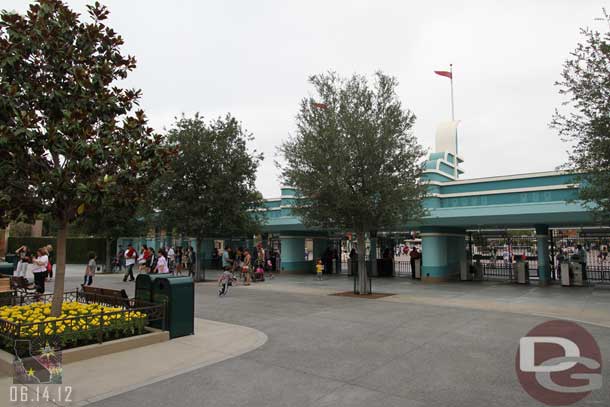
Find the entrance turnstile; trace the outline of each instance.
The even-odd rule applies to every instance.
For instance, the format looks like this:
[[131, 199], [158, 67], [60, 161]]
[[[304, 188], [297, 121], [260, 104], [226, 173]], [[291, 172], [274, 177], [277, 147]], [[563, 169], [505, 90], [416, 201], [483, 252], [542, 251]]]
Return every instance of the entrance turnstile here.
[[572, 285], [577, 286], [583, 286], [584, 284], [583, 272], [582, 263], [572, 262], [570, 265], [572, 269]]
[[529, 284], [529, 270], [527, 262], [522, 261], [518, 261], [515, 263], [515, 267], [517, 276], [517, 283], [520, 284]]
[[570, 286], [571, 284], [570, 266], [569, 262], [563, 260], [560, 264], [561, 286]]

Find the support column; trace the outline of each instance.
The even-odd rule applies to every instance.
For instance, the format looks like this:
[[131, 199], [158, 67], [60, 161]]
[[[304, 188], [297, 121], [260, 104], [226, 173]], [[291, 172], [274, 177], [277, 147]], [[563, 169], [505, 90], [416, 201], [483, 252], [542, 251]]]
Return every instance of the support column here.
[[292, 272], [310, 272], [312, 268], [310, 261], [305, 261], [304, 258], [305, 241], [304, 237], [300, 237], [280, 236], [281, 246], [281, 271]]
[[535, 225], [536, 232], [537, 248], [538, 266], [539, 286], [545, 286], [549, 284], [550, 280], [549, 248], [549, 230], [548, 225]]
[[203, 252], [198, 254], [199, 255], [203, 265], [206, 269], [210, 269], [212, 266], [212, 256], [214, 248], [214, 239], [203, 239], [201, 248]]
[[433, 229], [429, 228], [421, 233], [422, 241], [422, 282], [437, 283], [459, 279], [462, 262], [466, 262], [466, 247], [465, 232], [459, 229], [455, 230], [444, 228]]

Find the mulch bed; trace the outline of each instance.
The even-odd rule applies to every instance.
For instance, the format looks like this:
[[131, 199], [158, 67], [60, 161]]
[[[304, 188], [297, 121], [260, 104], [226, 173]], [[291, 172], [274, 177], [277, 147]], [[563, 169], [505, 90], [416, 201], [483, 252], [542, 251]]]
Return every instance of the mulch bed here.
[[350, 297], [355, 298], [376, 299], [395, 295], [397, 294], [389, 293], [382, 293], [364, 294], [362, 295], [358, 294], [354, 294], [353, 291], [348, 291], [344, 292], [340, 292], [329, 295], [335, 296]]

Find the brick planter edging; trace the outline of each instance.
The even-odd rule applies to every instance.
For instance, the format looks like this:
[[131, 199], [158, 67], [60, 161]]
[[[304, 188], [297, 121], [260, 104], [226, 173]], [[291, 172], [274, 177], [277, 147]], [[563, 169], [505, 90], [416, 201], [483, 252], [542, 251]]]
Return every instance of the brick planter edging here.
[[[62, 351], [62, 365], [89, 359], [96, 357], [128, 350], [157, 343], [164, 342], [169, 340], [169, 332], [149, 327], [144, 327], [148, 333], [130, 337], [117, 339], [99, 344], [93, 344], [70, 349]], [[0, 376], [13, 374], [13, 367], [14, 355], [1, 349], [0, 351]]]

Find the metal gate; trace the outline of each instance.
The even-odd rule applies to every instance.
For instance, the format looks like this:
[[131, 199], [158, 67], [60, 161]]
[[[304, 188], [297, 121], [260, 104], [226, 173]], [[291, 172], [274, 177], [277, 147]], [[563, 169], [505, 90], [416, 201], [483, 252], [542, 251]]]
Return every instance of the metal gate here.
[[537, 244], [536, 237], [531, 233], [516, 234], [510, 231], [484, 231], [482, 232], [469, 232], [469, 238], [468, 245], [472, 250], [472, 257], [473, 261], [479, 261], [482, 265], [484, 278], [491, 279], [514, 280], [514, 264], [515, 259], [520, 259], [527, 262], [530, 274], [530, 278], [538, 279], [538, 267]]
[[[520, 258], [528, 263], [530, 278], [538, 279], [538, 252], [535, 231], [482, 231], [470, 232], [468, 245], [472, 251], [472, 260], [482, 262], [484, 279], [514, 280], [513, 263], [516, 258]], [[559, 280], [559, 262], [561, 258], [573, 259], [578, 253], [580, 247], [584, 249], [586, 256], [586, 269], [587, 279], [592, 283], [602, 283], [610, 284], [610, 229], [599, 229], [590, 230], [552, 229], [549, 233], [549, 263], [551, 267], [551, 280]]]
[[559, 258], [572, 258], [578, 254], [579, 247], [583, 249], [586, 255], [585, 258], [587, 279], [591, 282], [605, 284], [610, 284], [610, 229], [606, 228], [597, 228], [593, 229], [584, 229], [580, 230], [560, 229], [552, 230], [552, 245], [553, 265], [555, 273], [551, 273], [558, 276]]

